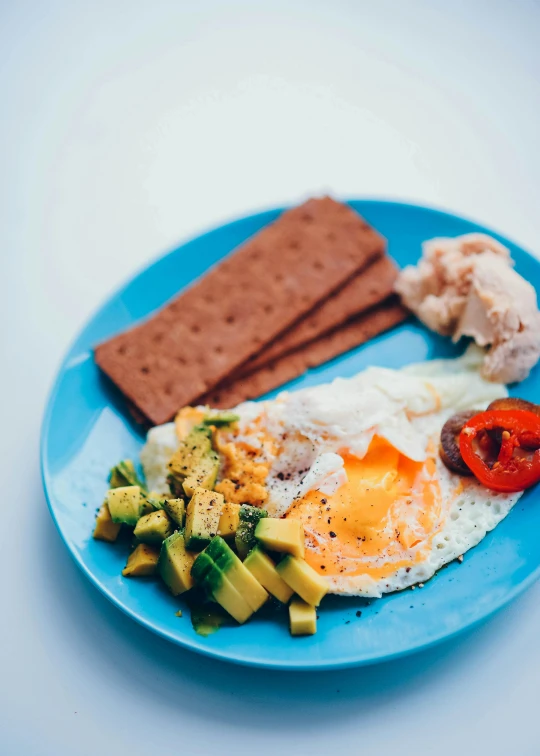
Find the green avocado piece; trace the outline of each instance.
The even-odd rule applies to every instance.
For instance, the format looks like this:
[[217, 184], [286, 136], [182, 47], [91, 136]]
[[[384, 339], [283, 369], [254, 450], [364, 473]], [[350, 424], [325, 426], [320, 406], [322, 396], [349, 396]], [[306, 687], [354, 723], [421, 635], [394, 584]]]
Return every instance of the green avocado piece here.
[[218, 573], [229, 582], [247, 604], [252, 612], [256, 611], [268, 600], [268, 593], [245, 567], [228, 545], [221, 537], [215, 537], [207, 547], [196, 559], [192, 568], [192, 576], [197, 583], [205, 587], [208, 592], [228, 611], [227, 607], [219, 600], [220, 594], [216, 589], [216, 582], [218, 578]]
[[191, 569], [191, 575], [197, 584], [202, 584], [206, 575], [214, 563], [213, 559], [208, 554], [206, 550], [196, 556]]
[[268, 517], [268, 513], [260, 508], [247, 505], [243, 505], [240, 510], [239, 517], [239, 524], [235, 536], [235, 545], [241, 559], [245, 558], [249, 552], [257, 543], [254, 533], [258, 522], [263, 518]]
[[193, 580], [191, 576], [191, 571], [194, 559], [193, 555], [186, 551], [184, 537], [181, 532], [176, 531], [163, 542], [161, 547], [158, 564], [158, 571], [161, 577], [171, 592], [175, 596], [180, 594], [190, 589], [193, 585]]
[[222, 494], [204, 489], [199, 487], [195, 489], [194, 493], [187, 507], [185, 534], [186, 547], [191, 550], [202, 550], [216, 536], [222, 509], [224, 505], [224, 498]]
[[145, 515], [138, 520], [134, 530], [134, 535], [140, 542], [148, 544], [160, 544], [173, 533], [173, 525], [167, 513], [163, 510], [157, 510]]
[[169, 463], [169, 470], [177, 478], [182, 479], [188, 476], [193, 468], [197, 465], [201, 458], [208, 454], [212, 449], [211, 441], [212, 437], [212, 432], [211, 428], [203, 424], [196, 425], [181, 443], [178, 449], [173, 455]]
[[178, 527], [183, 527], [185, 516], [185, 504], [184, 500], [180, 498], [174, 499], [166, 499], [162, 500], [162, 508], [169, 516]]
[[109, 542], [115, 542], [121, 529], [121, 523], [116, 523], [113, 521], [108, 507], [107, 500], [105, 500], [98, 512], [96, 518], [96, 523], [92, 538]]
[[144, 577], [154, 575], [156, 571], [159, 557], [159, 550], [146, 544], [139, 543], [128, 558], [126, 566], [122, 571], [122, 575], [126, 577]]
[[235, 553], [225, 544], [225, 548], [215, 563], [249, 605], [254, 612], [258, 610], [267, 601], [269, 597], [267, 592], [252, 574], [244, 565]]
[[253, 575], [266, 590], [282, 603], [286, 604], [293, 594], [293, 590], [280, 576], [272, 559], [258, 546], [250, 551], [243, 564]]
[[207, 571], [203, 580], [203, 586], [214, 599], [221, 606], [240, 624], [244, 623], [252, 614], [253, 610], [245, 599], [216, 564], [212, 563], [211, 567]]
[[110, 489], [107, 493], [107, 502], [111, 518], [116, 523], [122, 523], [131, 526], [135, 526], [140, 517], [142, 500], [141, 497], [141, 491], [139, 486], [126, 486]]
[[210, 490], [214, 489], [219, 469], [219, 455], [214, 451], [209, 451], [198, 463], [192, 470], [191, 474], [183, 480], [183, 487], [184, 493], [188, 496], [192, 496], [196, 488], [201, 487]]
[[212, 447], [212, 428], [202, 423], [195, 426], [181, 443], [179, 448], [169, 461], [169, 472], [168, 481], [172, 494], [176, 497], [182, 497], [185, 493], [190, 497], [197, 486], [213, 488], [216, 480], [219, 467], [219, 457]]

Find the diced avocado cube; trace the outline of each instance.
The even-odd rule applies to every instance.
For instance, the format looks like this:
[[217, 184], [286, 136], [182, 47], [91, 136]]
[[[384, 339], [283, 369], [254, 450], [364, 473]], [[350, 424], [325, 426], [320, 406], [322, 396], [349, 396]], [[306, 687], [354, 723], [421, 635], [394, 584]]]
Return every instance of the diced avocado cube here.
[[171, 473], [180, 479], [187, 477], [190, 473], [191, 469], [197, 465], [201, 458], [212, 451], [211, 441], [212, 435], [211, 428], [202, 424], [196, 425], [180, 444], [178, 450], [174, 453], [169, 462], [169, 469]]
[[239, 421], [241, 417], [237, 414], [232, 412], [221, 412], [219, 413], [210, 413], [205, 416], [202, 421], [205, 425], [212, 425], [216, 427], [221, 427], [229, 425]]
[[134, 550], [128, 558], [126, 566], [122, 572], [122, 576], [129, 577], [149, 576], [156, 574], [159, 557], [159, 550], [152, 547], [146, 544], [140, 543]]
[[170, 536], [163, 542], [159, 556], [158, 570], [163, 580], [173, 595], [178, 595], [190, 589], [193, 585], [193, 580], [191, 576], [191, 570], [194, 559], [193, 555], [188, 552], [185, 547], [184, 535], [178, 531]]
[[147, 544], [160, 544], [173, 533], [173, 525], [167, 513], [163, 510], [158, 510], [145, 515], [138, 520], [134, 530], [134, 536], [140, 541]]
[[216, 482], [219, 469], [219, 457], [216, 452], [212, 451], [206, 455], [191, 469], [191, 473], [183, 480], [183, 490], [187, 496], [192, 496], [196, 487], [201, 487], [210, 490], [214, 488]]
[[250, 551], [243, 564], [267, 591], [282, 603], [286, 604], [293, 594], [293, 590], [281, 577], [277, 571], [274, 563], [270, 557], [262, 551], [260, 547], [256, 547]]
[[92, 538], [109, 542], [115, 542], [121, 528], [121, 523], [114, 523], [111, 517], [108, 506], [107, 501], [105, 501], [100, 508], [96, 517], [96, 523]]
[[233, 585], [226, 576], [214, 562], [204, 577], [203, 586], [207, 591], [238, 623], [243, 624], [254, 612], [246, 600]]
[[182, 527], [184, 523], [185, 515], [185, 505], [184, 500], [180, 498], [174, 499], [163, 499], [163, 509], [169, 516], [177, 526]]
[[239, 515], [241, 506], [235, 503], [225, 502], [218, 525], [218, 535], [225, 538], [235, 536], [240, 521], [240, 517]]
[[187, 507], [185, 534], [186, 547], [190, 550], [202, 550], [217, 533], [219, 521], [224, 503], [224, 498], [222, 494], [197, 487]]
[[261, 585], [248, 569], [247, 570], [241, 561], [224, 540], [219, 536], [214, 538], [206, 549], [206, 554], [211, 558], [251, 607], [253, 611], [257, 611], [268, 600], [268, 593]]
[[127, 486], [110, 489], [107, 493], [107, 503], [113, 522], [127, 524], [125, 525], [135, 526], [140, 516], [141, 506], [141, 491], [139, 486]]
[[328, 590], [328, 586], [324, 578], [317, 573], [305, 560], [289, 555], [288, 555], [277, 564], [276, 569], [281, 578], [305, 601], [312, 606], [318, 606], [320, 602]]
[[316, 626], [317, 620], [315, 607], [307, 603], [298, 597], [294, 597], [289, 606], [290, 631], [292, 636], [312, 635], [316, 633]]
[[191, 575], [195, 582], [201, 585], [210, 568], [214, 565], [214, 560], [204, 551], [198, 554], [193, 563], [191, 570]]
[[188, 496], [192, 496], [195, 488], [200, 487], [212, 489], [215, 484], [219, 467], [219, 456], [212, 448], [212, 428], [203, 423], [199, 423], [191, 429], [189, 433], [181, 443], [179, 448], [169, 461], [169, 472], [168, 481], [173, 495], [181, 497], [185, 492]]
[[255, 530], [255, 537], [267, 549], [273, 551], [288, 553], [298, 557], [303, 557], [305, 552], [304, 543], [304, 530], [301, 521], [293, 519], [283, 519], [267, 518], [259, 522]]
[[248, 505], [244, 505], [240, 507], [239, 518], [239, 522], [235, 536], [235, 545], [240, 557], [244, 559], [252, 548], [256, 545], [255, 530], [258, 523], [264, 518], [268, 517], [267, 511]]

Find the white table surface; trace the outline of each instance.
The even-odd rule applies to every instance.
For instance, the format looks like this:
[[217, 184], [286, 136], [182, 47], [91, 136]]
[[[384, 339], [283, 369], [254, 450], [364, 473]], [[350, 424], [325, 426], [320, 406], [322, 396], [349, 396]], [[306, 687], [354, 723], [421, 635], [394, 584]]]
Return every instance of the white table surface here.
[[2, 387], [2, 608], [0, 612], [0, 753], [43, 756], [182, 754], [410, 754], [539, 755], [540, 589], [538, 585], [484, 627], [453, 643], [392, 664], [344, 672], [312, 675], [260, 672], [216, 663], [183, 651], [141, 629], [116, 610], [78, 572], [56, 532], [45, 506], [38, 468], [39, 429], [44, 405], [60, 357], [88, 316], [127, 276], [184, 238], [234, 215], [328, 191], [340, 196], [391, 196], [443, 206], [493, 226], [533, 251], [540, 252], [539, 46], [540, 6], [531, 0], [336, 1], [210, 2], [4, 0], [0, 4], [0, 246]]

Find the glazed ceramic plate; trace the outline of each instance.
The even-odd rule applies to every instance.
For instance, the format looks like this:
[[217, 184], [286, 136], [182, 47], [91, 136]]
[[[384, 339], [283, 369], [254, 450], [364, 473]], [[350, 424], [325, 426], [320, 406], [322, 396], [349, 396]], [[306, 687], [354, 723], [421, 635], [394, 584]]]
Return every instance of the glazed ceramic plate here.
[[[271, 668], [294, 669], [338, 668], [388, 660], [435, 644], [479, 623], [513, 599], [539, 576], [540, 503], [535, 489], [525, 494], [508, 517], [459, 563], [448, 565], [421, 589], [408, 590], [371, 601], [354, 598], [327, 597], [320, 608], [317, 634], [311, 637], [293, 638], [289, 635], [287, 611], [263, 613], [241, 627], [226, 627], [205, 639], [193, 631], [187, 610], [180, 619], [174, 613], [187, 607], [181, 597], [172, 598], [158, 580], [121, 578], [127, 554], [127, 543], [111, 545], [91, 539], [95, 513], [104, 496], [109, 468], [122, 458], [136, 458], [144, 438], [130, 420], [120, 396], [101, 376], [93, 361], [92, 346], [135, 323], [166, 302], [250, 236], [279, 216], [281, 208], [239, 219], [193, 239], [146, 268], [104, 304], [79, 335], [62, 364], [46, 410], [42, 438], [42, 470], [49, 509], [68, 550], [89, 580], [122, 611], [151, 631], [189, 649], [230, 662]], [[435, 236], [453, 236], [474, 231], [489, 232], [510, 248], [519, 273], [540, 288], [540, 263], [516, 245], [487, 229], [448, 213], [397, 202], [359, 200], [349, 203], [387, 238], [390, 252], [400, 266], [417, 262], [423, 241]], [[455, 356], [462, 350], [411, 320], [390, 332], [310, 372], [286, 386], [291, 390], [355, 374], [370, 364], [398, 368], [408, 363], [443, 356]], [[519, 396], [534, 400], [540, 395], [540, 370], [519, 386]]]

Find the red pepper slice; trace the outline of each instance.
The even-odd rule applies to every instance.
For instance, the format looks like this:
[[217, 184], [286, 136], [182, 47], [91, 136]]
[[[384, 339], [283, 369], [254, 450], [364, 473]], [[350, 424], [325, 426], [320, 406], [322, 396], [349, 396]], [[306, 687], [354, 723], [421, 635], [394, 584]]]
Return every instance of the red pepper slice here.
[[[506, 492], [519, 492], [540, 481], [540, 448], [527, 456], [514, 454], [516, 449], [530, 450], [530, 439], [540, 439], [540, 416], [525, 410], [489, 410], [478, 414], [465, 423], [459, 437], [460, 451], [464, 461], [478, 480], [487, 487], [495, 491]], [[502, 440], [497, 459], [491, 468], [478, 454], [473, 443], [476, 437], [483, 431], [488, 431], [502, 428]]]

